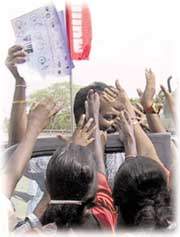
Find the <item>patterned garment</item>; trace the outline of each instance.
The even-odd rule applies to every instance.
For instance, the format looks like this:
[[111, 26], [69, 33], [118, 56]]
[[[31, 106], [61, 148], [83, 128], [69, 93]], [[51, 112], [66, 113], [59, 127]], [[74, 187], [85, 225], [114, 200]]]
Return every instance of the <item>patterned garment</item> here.
[[121, 165], [125, 160], [125, 153], [110, 153], [106, 154], [106, 161], [105, 161], [107, 177], [109, 184], [111, 187], [112, 188], [113, 188], [114, 180], [115, 175]]

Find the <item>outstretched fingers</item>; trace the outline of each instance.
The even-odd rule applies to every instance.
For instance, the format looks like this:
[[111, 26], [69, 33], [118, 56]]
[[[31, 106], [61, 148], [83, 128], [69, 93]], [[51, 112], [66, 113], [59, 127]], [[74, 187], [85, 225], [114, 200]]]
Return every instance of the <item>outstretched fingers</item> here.
[[117, 97], [118, 93], [118, 91], [117, 90], [113, 90], [113, 88], [105, 88], [104, 91], [110, 96], [115, 99]]
[[111, 103], [115, 101], [115, 97], [113, 97], [105, 91], [102, 92], [103, 97], [106, 101]]
[[119, 80], [116, 80], [115, 83], [116, 88], [121, 92], [124, 92], [124, 90], [120, 84]]
[[92, 127], [94, 123], [94, 119], [92, 118], [90, 118], [84, 126], [83, 130], [86, 132], [88, 132]]
[[53, 105], [49, 116], [51, 117], [52, 116], [56, 115], [62, 108], [63, 107], [63, 103], [61, 102], [57, 102], [54, 104]]
[[8, 51], [9, 56], [10, 55], [17, 52], [17, 51], [22, 50], [23, 50], [23, 47], [20, 45], [15, 45], [11, 47], [10, 47]]

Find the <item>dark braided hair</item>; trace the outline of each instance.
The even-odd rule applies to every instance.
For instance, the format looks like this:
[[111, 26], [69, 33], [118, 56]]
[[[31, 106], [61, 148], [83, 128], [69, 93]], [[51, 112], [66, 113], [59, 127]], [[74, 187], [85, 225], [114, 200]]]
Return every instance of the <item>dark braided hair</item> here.
[[[170, 193], [168, 189], [167, 182], [167, 178], [164, 171], [160, 165], [155, 161], [151, 159], [146, 157], [142, 157], [138, 156], [139, 157], [127, 159], [122, 165], [119, 169], [116, 175], [114, 184], [113, 193], [114, 200], [115, 204], [118, 208], [120, 217], [122, 217], [125, 225], [132, 227], [141, 227], [160, 228], [164, 228], [168, 227], [173, 218], [172, 212], [171, 199]], [[119, 222], [120, 225], [120, 219]]]
[[80, 227], [83, 223], [84, 219], [85, 208], [89, 208], [93, 205], [93, 201], [95, 197], [96, 191], [96, 170], [92, 152], [86, 147], [82, 147], [74, 144], [66, 145], [63, 149], [58, 149], [53, 155], [49, 162], [46, 173], [46, 177], [47, 189], [49, 193], [52, 200], [75, 200], [82, 201], [82, 205], [68, 204], [57, 204], [59, 205], [50, 204], [45, 213], [42, 219], [42, 224], [44, 225], [50, 223], [55, 222], [59, 229], [76, 228]]

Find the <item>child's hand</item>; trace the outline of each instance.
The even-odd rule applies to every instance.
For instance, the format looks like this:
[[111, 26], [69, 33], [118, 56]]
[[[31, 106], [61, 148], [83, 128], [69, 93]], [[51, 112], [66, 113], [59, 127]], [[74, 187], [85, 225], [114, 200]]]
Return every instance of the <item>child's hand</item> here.
[[78, 145], [85, 146], [87, 146], [94, 141], [93, 133], [95, 129], [96, 126], [95, 125], [93, 118], [90, 118], [86, 123], [86, 117], [84, 113], [81, 117], [77, 127], [74, 132], [74, 133], [72, 137], [72, 142]]
[[54, 102], [52, 99], [53, 98], [46, 98], [46, 99], [38, 103], [30, 112], [28, 118], [28, 124], [27, 129], [29, 132], [33, 131], [38, 134], [46, 127], [47, 127], [50, 121], [51, 116], [52, 117], [61, 109], [62, 105]]

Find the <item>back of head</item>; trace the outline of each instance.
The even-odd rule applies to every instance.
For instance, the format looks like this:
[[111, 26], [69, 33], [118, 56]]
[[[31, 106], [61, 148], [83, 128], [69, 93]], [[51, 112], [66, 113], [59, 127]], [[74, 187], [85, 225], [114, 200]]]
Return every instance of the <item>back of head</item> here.
[[81, 115], [85, 113], [85, 105], [84, 105], [87, 98], [88, 93], [90, 89], [92, 89], [97, 92], [100, 93], [106, 88], [108, 87], [105, 83], [99, 82], [94, 82], [94, 83], [86, 87], [81, 88], [77, 93], [75, 97], [74, 104], [74, 112], [75, 120], [76, 124], [77, 124], [81, 116]]
[[119, 217], [123, 219], [125, 225], [132, 227], [137, 227], [166, 228], [172, 220], [172, 210], [170, 202], [170, 194], [167, 185], [167, 178], [161, 166], [155, 161], [149, 158], [143, 157], [138, 157], [126, 160], [119, 169], [116, 175], [115, 180], [113, 191], [113, 195], [115, 204], [118, 208], [119, 212]]
[[79, 226], [82, 223], [83, 217], [84, 208], [91, 204], [95, 196], [96, 190], [96, 171], [95, 164], [92, 153], [88, 148], [79, 146], [74, 144], [70, 144], [61, 149], [56, 151], [53, 156], [50, 160], [47, 169], [46, 173], [46, 177], [47, 189], [49, 193], [52, 200], [73, 200], [82, 201], [82, 205], [68, 204], [59, 204], [57, 205], [51, 204], [47, 210], [42, 220], [42, 224], [47, 224], [53, 222], [57, 224], [58, 228], [66, 228]]

